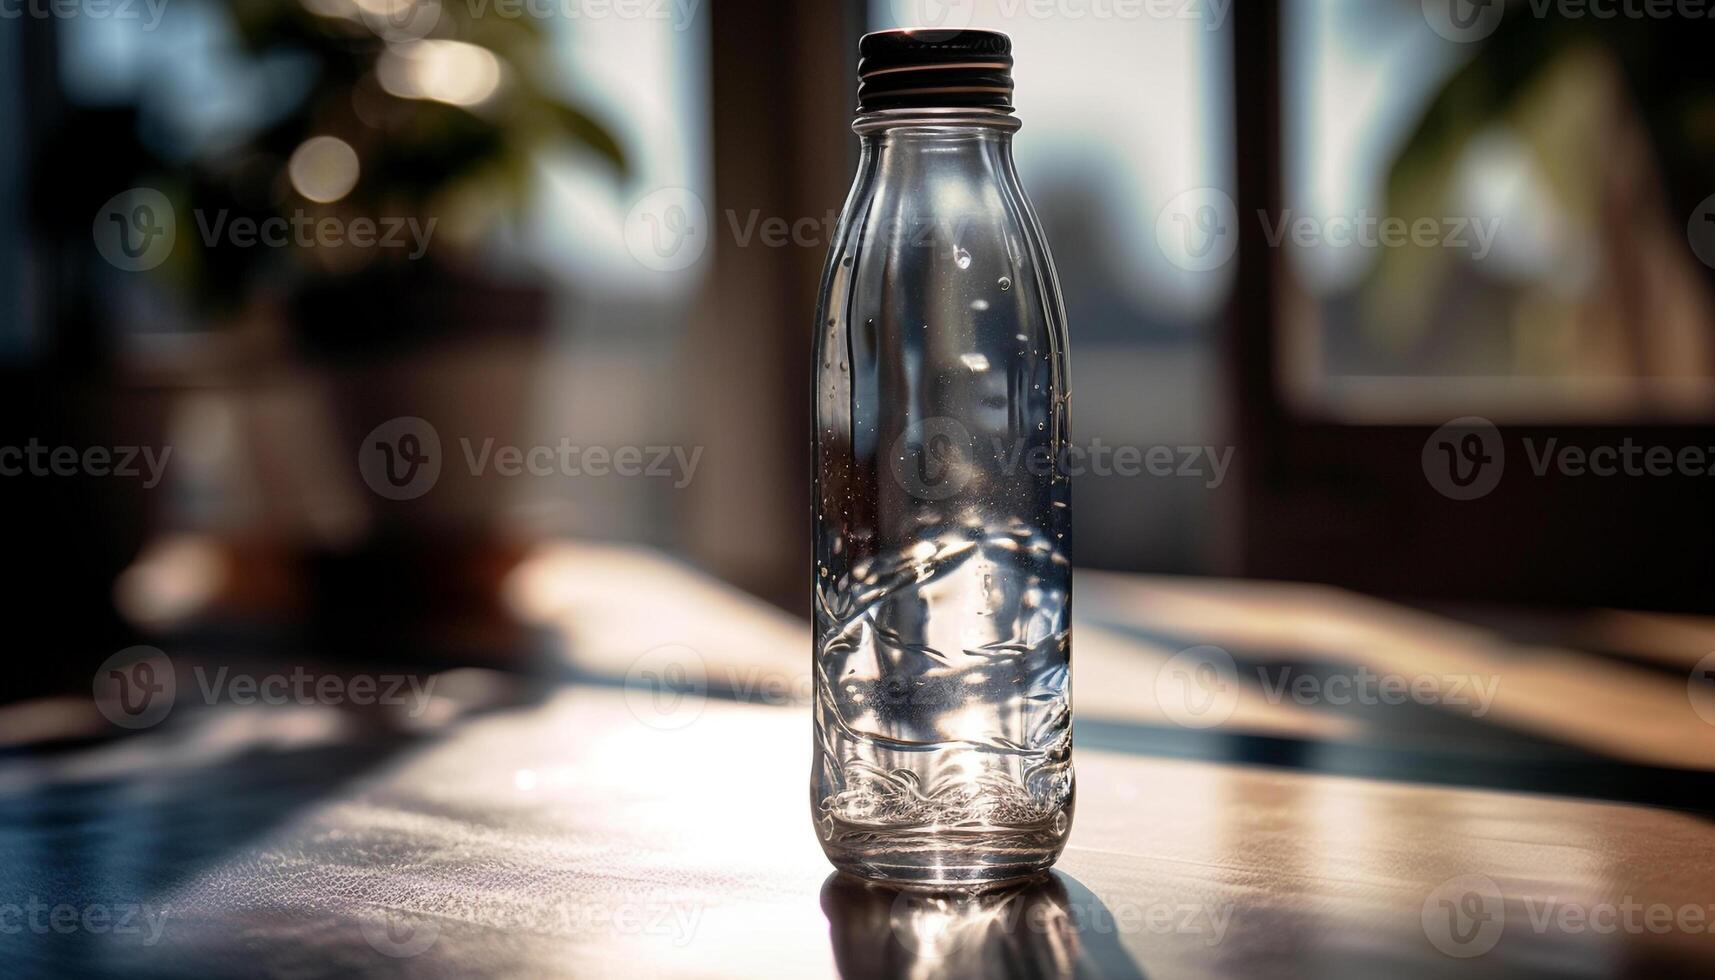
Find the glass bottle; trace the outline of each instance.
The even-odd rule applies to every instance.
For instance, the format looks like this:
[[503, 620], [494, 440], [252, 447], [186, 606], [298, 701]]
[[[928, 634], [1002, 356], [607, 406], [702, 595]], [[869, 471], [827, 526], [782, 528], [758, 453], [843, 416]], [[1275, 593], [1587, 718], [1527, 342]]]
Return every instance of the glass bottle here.
[[1049, 867], [1064, 846], [1073, 810], [1070, 683], [1071, 519], [1065, 463], [1069, 421], [1066, 326], [1060, 291], [1044, 238], [1012, 165], [1011, 40], [996, 32], [888, 31], [862, 38], [858, 115], [861, 157], [824, 275], [817, 317], [814, 458], [814, 756], [810, 798], [818, 836], [836, 867], [865, 877], [932, 886], [1015, 879]]

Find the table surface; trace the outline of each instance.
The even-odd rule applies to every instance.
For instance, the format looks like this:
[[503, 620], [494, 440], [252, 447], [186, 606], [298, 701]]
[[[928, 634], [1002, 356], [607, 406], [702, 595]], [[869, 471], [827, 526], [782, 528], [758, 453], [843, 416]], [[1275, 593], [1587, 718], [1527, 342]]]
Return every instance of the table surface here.
[[[1114, 977], [1709, 976], [1715, 967], [1715, 829], [1707, 812], [1715, 747], [1715, 692], [1694, 669], [1715, 644], [1708, 620], [1607, 612], [1548, 619], [1493, 613], [1459, 619], [1314, 587], [1079, 574], [1075, 635], [1078, 801], [1071, 841], [1053, 876], [978, 896], [904, 894], [832, 876], [811, 832], [806, 789], [810, 746], [806, 625], [649, 552], [575, 543], [544, 548], [508, 584], [514, 609], [554, 628], [571, 681], [550, 687], [513, 674], [465, 669], [433, 675], [432, 699], [374, 713], [320, 704], [177, 706], [160, 727], [63, 751], [0, 755], [0, 954], [9, 975], [228, 976], [1110, 976]], [[1224, 657], [1220, 683], [1190, 710], [1163, 678], [1216, 646]], [[642, 653], [698, 666], [702, 683], [666, 697], [634, 681]], [[1431, 684], [1436, 699], [1360, 697], [1368, 676]], [[0, 730], [24, 731], [45, 705], [5, 708]]]

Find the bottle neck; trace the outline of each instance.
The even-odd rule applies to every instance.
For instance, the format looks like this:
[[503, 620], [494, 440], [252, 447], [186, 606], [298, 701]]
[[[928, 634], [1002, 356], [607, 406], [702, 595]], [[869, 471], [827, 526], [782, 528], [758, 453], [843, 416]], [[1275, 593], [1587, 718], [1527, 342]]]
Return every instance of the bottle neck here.
[[874, 168], [889, 178], [934, 183], [956, 178], [974, 178], [982, 175], [1016, 182], [1012, 157], [1012, 135], [1019, 127], [1019, 121], [1009, 113], [984, 110], [960, 109], [956, 110], [889, 110], [859, 114], [852, 125], [860, 138], [860, 170]]
[[978, 137], [987, 134], [1003, 138], [1010, 144], [1010, 135], [1021, 127], [1021, 122], [1008, 110], [950, 107], [925, 109], [892, 109], [857, 113], [852, 125], [853, 130], [867, 142], [873, 137], [908, 136], [914, 135], [956, 137], [962, 134]]

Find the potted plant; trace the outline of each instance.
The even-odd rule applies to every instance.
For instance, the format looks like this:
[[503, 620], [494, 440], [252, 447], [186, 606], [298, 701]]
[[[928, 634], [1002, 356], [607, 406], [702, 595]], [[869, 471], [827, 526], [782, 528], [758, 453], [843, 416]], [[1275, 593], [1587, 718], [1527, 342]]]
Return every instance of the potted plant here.
[[[583, 107], [549, 86], [550, 36], [535, 18], [502, 16], [499, 8], [408, 0], [228, 0], [222, 6], [240, 50], [234, 71], [252, 87], [250, 124], [200, 142], [139, 139], [139, 117], [103, 112], [97, 126], [110, 152], [96, 188], [143, 187], [166, 197], [175, 220], [176, 240], [160, 265], [121, 286], [169, 298], [131, 308], [171, 308], [170, 330], [152, 334], [166, 357], [149, 359], [182, 411], [166, 410], [191, 426], [214, 405], [234, 418], [242, 433], [229, 441], [226, 478], [206, 465], [177, 497], [216, 499], [225, 510], [163, 521], [255, 541], [300, 570], [295, 596], [334, 622], [389, 620], [427, 608], [458, 616], [491, 601], [510, 552], [497, 525], [501, 485], [467, 478], [453, 440], [470, 435], [506, 443], [523, 430], [533, 367], [548, 324], [549, 292], [542, 278], [520, 263], [488, 260], [485, 243], [527, 204], [532, 167], [544, 149], [570, 144], [619, 177], [627, 165], [618, 141]], [[420, 417], [447, 435], [445, 475], [430, 492], [401, 499], [371, 492], [358, 468], [365, 435], [400, 417]], [[368, 613], [354, 618], [346, 604], [354, 589], [364, 594]], [[61, 148], [61, 160], [89, 157], [86, 142]], [[375, 615], [388, 595], [400, 616]], [[112, 220], [124, 231], [129, 211]]]

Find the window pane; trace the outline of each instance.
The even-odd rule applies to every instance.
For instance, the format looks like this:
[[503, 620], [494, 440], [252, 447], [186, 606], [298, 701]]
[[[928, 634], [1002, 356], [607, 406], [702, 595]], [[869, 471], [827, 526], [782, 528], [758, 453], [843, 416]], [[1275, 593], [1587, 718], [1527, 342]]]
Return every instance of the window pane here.
[[1282, 318], [1289, 387], [1307, 410], [1355, 419], [1427, 420], [1465, 412], [1497, 417], [1580, 419], [1706, 417], [1715, 407], [1715, 332], [1711, 286], [1715, 247], [1699, 260], [1696, 216], [1712, 207], [1701, 184], [1714, 160], [1706, 133], [1715, 93], [1707, 81], [1682, 78], [1673, 50], [1691, 26], [1660, 20], [1566, 18], [1561, 5], [1508, 4], [1469, 28], [1433, 17], [1438, 8], [1412, 0], [1293, 0], [1285, 6], [1285, 186], [1282, 213], [1264, 217], [1279, 237], [1288, 284]]

